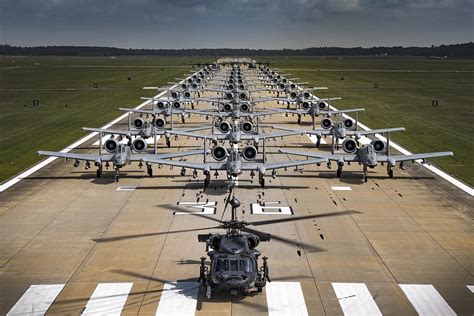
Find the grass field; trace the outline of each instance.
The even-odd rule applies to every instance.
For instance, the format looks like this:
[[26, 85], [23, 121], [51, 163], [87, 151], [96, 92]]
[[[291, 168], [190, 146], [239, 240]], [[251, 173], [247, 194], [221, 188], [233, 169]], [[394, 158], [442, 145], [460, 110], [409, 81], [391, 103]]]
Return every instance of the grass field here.
[[[86, 134], [80, 128], [84, 126], [98, 127], [120, 115], [119, 106], [135, 106], [141, 103], [139, 96], [152, 96], [156, 91], [143, 91], [142, 86], [162, 85], [191, 71], [191, 62], [206, 62], [203, 58], [123, 57], [118, 58], [102, 57], [0, 57], [0, 181], [5, 180], [42, 158], [36, 155], [37, 149], [59, 150]], [[473, 146], [474, 140], [473, 102], [474, 96], [474, 60], [432, 60], [421, 58], [394, 58], [384, 57], [362, 58], [314, 58], [292, 57], [288, 58], [264, 58], [282, 70], [309, 82], [311, 86], [328, 86], [330, 90], [317, 92], [318, 96], [342, 96], [343, 100], [334, 102], [335, 107], [342, 108], [364, 106], [367, 111], [359, 116], [363, 123], [373, 128], [403, 126], [407, 128], [406, 132], [392, 135], [394, 139], [408, 149], [416, 152], [453, 150], [455, 157], [436, 159], [434, 163], [446, 171], [474, 186]], [[432, 107], [432, 99], [439, 99], [439, 107]], [[33, 107], [31, 103], [37, 98], [41, 106]], [[93, 87], [94, 82], [98, 84], [98, 88]], [[379, 88], [373, 88], [376, 82]]]
[[[158, 92], [151, 90], [142, 90], [143, 86], [162, 86], [180, 76], [191, 71], [191, 62], [204, 62], [204, 59], [189, 58], [127, 57], [118, 58], [94, 57], [75, 58], [67, 57], [0, 57], [0, 182], [7, 179], [43, 158], [36, 154], [37, 149], [56, 150], [62, 149], [86, 133], [81, 130], [81, 126], [98, 127], [124, 113], [117, 109], [121, 106], [135, 106], [141, 103], [140, 96], [152, 96]], [[39, 100], [40, 106], [33, 106], [33, 100]], [[98, 88], [94, 88], [94, 83], [98, 83]], [[129, 75], [132, 80], [128, 80]]]
[[[367, 110], [359, 116], [361, 122], [372, 128], [393, 127], [404, 126], [407, 132], [392, 134], [393, 139], [412, 152], [441, 151], [452, 150], [456, 156], [449, 158], [441, 158], [431, 161], [444, 170], [473, 186], [474, 184], [474, 60], [433, 60], [425, 58], [391, 58], [387, 57], [359, 58], [296, 58], [267, 59], [276, 64], [271, 67], [278, 67], [280, 71], [309, 82], [308, 86], [328, 86], [329, 90], [315, 91], [319, 97], [338, 96], [342, 97], [342, 101], [334, 101], [333, 105], [340, 109], [364, 106]], [[432, 100], [438, 100], [440, 106], [432, 107]], [[378, 84], [378, 88], [374, 88], [374, 84]]]

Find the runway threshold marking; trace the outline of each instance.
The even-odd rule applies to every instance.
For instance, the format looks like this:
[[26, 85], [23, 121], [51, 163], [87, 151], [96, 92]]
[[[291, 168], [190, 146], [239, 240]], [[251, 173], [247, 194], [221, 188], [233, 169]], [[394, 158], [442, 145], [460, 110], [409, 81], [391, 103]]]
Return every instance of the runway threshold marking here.
[[8, 316], [13, 315], [43, 315], [46, 313], [50, 306], [61, 291], [64, 288], [65, 284], [45, 284], [41, 285], [31, 285], [27, 290], [17, 302], [10, 310], [7, 314]]
[[[58, 158], [59, 157], [49, 157], [16, 176], [4, 183], [0, 185], [0, 192], [2, 192], [46, 166]], [[71, 144], [59, 152], [65, 153], [69, 152], [73, 149], [84, 143], [94, 137], [98, 135], [98, 132], [93, 132]], [[106, 129], [114, 125], [127, 117], [129, 112], [127, 112], [116, 119], [101, 127], [101, 129]], [[170, 90], [176, 87], [178, 85], [175, 85], [153, 97], [158, 98], [162, 96]], [[135, 107], [135, 109], [139, 109], [152, 102], [148, 100]], [[185, 80], [178, 82], [181, 83], [192, 76], [197, 73], [197, 72], [187, 77]]]
[[272, 282], [266, 284], [265, 289], [267, 302], [268, 312], [270, 316], [299, 315], [308, 315], [306, 305], [300, 283], [298, 282]]
[[133, 284], [131, 281], [126, 283], [99, 283], [94, 291], [87, 304], [85, 309], [82, 313], [82, 315], [106, 315], [110, 316], [115, 315], [119, 316], [121, 313]]
[[280, 202], [267, 202], [262, 204], [258, 203], [252, 203], [251, 206], [251, 214], [256, 215], [293, 215], [293, 211], [291, 207], [287, 206], [278, 205], [276, 206], [267, 206], [270, 204], [280, 204]]
[[332, 186], [331, 189], [335, 191], [350, 191], [352, 190], [351, 187], [343, 186]]
[[364, 283], [332, 283], [332, 286], [336, 294], [339, 303], [343, 311], [344, 315], [382, 315], [377, 305], [369, 291], [367, 287]]
[[470, 293], [474, 293], [474, 285], [468, 285], [466, 287], [472, 292]]
[[155, 315], [159, 316], [178, 315], [182, 316], [195, 315], [199, 288], [199, 282], [166, 282]]
[[404, 293], [419, 315], [428, 315], [426, 316], [440, 315], [447, 316], [456, 314], [439, 293], [434, 287], [433, 285], [419, 284], [398, 284]]

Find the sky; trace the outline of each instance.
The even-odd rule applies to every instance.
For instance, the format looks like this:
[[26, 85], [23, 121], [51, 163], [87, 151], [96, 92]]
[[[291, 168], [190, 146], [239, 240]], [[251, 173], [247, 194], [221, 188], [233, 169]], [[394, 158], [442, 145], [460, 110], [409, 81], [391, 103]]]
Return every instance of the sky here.
[[0, 0], [0, 43], [23, 46], [55, 45], [109, 46], [127, 48], [251, 48], [273, 49], [336, 46], [344, 47], [401, 46], [425, 46], [469, 42], [474, 41], [474, 0], [251, 0], [210, 0], [206, 1], [190, 0]]

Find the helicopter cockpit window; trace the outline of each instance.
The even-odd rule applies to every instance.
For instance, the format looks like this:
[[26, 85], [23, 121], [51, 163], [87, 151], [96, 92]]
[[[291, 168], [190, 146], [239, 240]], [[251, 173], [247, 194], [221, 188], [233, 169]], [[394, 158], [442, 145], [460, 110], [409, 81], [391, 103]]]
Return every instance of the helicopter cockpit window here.
[[245, 258], [240, 260], [240, 270], [246, 272], [251, 272], [252, 270], [250, 260], [247, 258]]
[[237, 161], [237, 154], [238, 153], [234, 152], [232, 154], [232, 159], [230, 160], [234, 161]]
[[237, 259], [231, 259], [230, 261], [231, 271], [236, 272], [234, 271], [239, 271], [238, 262], [240, 261]]
[[216, 268], [216, 270], [217, 272], [222, 271], [230, 271], [229, 268], [229, 261], [225, 259], [217, 259]]
[[125, 146], [121, 146], [120, 151], [121, 149], [121, 153], [125, 153]]

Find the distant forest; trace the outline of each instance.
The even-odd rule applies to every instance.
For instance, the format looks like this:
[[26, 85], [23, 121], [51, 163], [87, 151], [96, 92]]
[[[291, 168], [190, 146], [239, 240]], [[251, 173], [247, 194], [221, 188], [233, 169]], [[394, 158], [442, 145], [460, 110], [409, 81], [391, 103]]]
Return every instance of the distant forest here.
[[251, 57], [264, 56], [367, 56], [382, 55], [413, 56], [463, 58], [474, 58], [474, 42], [460, 44], [445, 45], [426, 47], [404, 47], [400, 46], [388, 47], [378, 47], [366, 48], [358, 47], [352, 48], [330, 47], [316, 47], [301, 49], [283, 49], [279, 50], [257, 49], [233, 49], [229, 48], [211, 49], [130, 49], [107, 47], [81, 46], [52, 46], [20, 47], [7, 45], [0, 45], [0, 55], [35, 55], [39, 56], [52, 55], [79, 56], [124, 56], [145, 55], [168, 56], [200, 56], [204, 57], [225, 56], [247, 56]]

